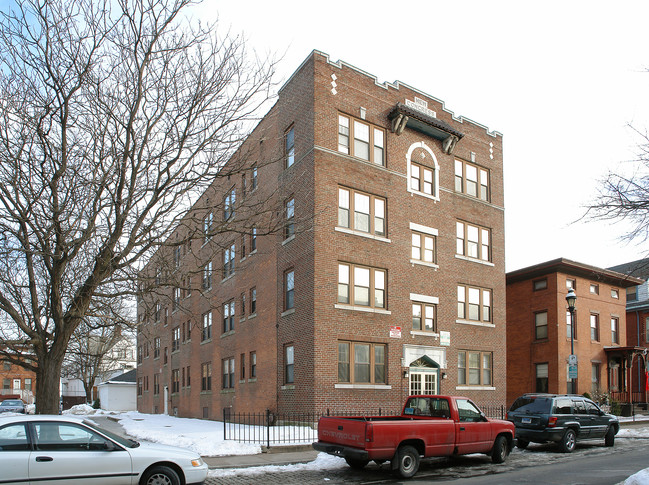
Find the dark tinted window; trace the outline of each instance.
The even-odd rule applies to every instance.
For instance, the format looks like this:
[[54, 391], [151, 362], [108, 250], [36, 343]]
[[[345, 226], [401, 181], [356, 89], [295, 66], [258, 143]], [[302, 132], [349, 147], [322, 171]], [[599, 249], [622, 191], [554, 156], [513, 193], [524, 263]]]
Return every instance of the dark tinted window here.
[[575, 410], [575, 414], [588, 414], [585, 407], [584, 402], [580, 400], [576, 401], [573, 401], [573, 407]]
[[529, 413], [550, 413], [552, 402], [552, 398], [548, 397], [530, 396], [522, 396], [515, 401], [511, 406], [510, 411], [513, 411]]
[[565, 398], [558, 398], [555, 400], [555, 404], [553, 414], [572, 414], [572, 400]]
[[599, 415], [600, 411], [598, 407], [593, 403], [589, 401], [585, 401], [584, 403], [586, 408], [586, 412], [589, 414], [594, 415]]

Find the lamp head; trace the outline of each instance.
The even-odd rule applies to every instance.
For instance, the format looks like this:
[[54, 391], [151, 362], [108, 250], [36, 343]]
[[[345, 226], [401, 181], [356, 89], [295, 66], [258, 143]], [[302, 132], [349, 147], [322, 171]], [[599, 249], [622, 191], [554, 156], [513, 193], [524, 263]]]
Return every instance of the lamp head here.
[[573, 289], [571, 288], [570, 288], [567, 295], [566, 294], [566, 299], [570, 312], [574, 310], [577, 297]]

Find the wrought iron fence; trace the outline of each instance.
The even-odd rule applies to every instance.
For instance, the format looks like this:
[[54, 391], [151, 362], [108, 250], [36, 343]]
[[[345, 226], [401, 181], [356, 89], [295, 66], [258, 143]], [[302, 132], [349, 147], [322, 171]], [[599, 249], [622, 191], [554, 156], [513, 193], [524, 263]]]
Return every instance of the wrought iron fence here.
[[[233, 413], [225, 409], [223, 414], [224, 430], [224, 440], [232, 440], [241, 442], [265, 444], [268, 448], [271, 444], [303, 444], [317, 441], [317, 426], [320, 416], [360, 416], [364, 417], [379, 416], [392, 416], [401, 414], [401, 408], [387, 410], [380, 407], [378, 410], [366, 411], [334, 410], [328, 409], [324, 412], [314, 413], [274, 413], [268, 410], [262, 413]], [[505, 419], [506, 409], [505, 405], [488, 404], [480, 407], [489, 418]]]

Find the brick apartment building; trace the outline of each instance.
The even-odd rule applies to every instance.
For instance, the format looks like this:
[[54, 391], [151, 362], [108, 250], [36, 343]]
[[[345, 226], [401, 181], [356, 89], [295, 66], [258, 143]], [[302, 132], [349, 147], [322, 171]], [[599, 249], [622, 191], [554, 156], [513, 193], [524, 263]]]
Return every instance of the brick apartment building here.
[[[640, 279], [561, 258], [507, 273], [507, 404], [525, 392], [578, 393], [611, 392], [616, 400], [626, 403], [631, 359], [641, 357], [644, 349], [628, 344], [626, 321], [626, 289], [642, 283]], [[574, 390], [568, 372], [568, 357], [571, 353], [571, 321], [565, 296], [571, 287], [577, 296], [574, 315], [574, 351], [578, 359], [578, 373]]]
[[[356, 410], [398, 410], [409, 392], [463, 394], [481, 403], [504, 403], [506, 366], [503, 173], [502, 136], [468, 119], [455, 117], [440, 101], [402, 83], [380, 84], [374, 77], [348, 64], [330, 61], [327, 55], [314, 50], [281, 89], [277, 101], [230, 162], [246, 160], [245, 172], [222, 178], [192, 206], [185, 221], [143, 271], [143, 279], [161, 281], [161, 288], [139, 299], [138, 368], [138, 409], [143, 412], [164, 412], [219, 420], [225, 412]], [[283, 228], [278, 233], [262, 235], [268, 223], [246, 223], [236, 229], [207, 235], [213, 224], [237, 220], [244, 205], [282, 206]], [[173, 252], [173, 266], [168, 272], [161, 267]], [[183, 283], [164, 288], [165, 277]], [[203, 231], [203, 238], [190, 240], [187, 235]]]
[[[36, 374], [32, 371], [13, 363], [7, 359], [0, 359], [0, 380], [2, 384], [0, 391], [0, 400], [12, 398], [21, 399], [26, 403], [33, 403], [34, 399], [34, 393], [36, 386]], [[31, 355], [26, 353], [22, 354], [18, 354], [22, 346], [13, 344], [11, 353], [19, 356], [20, 359], [24, 359], [29, 363], [31, 360]], [[4, 347], [0, 350], [6, 350]]]
[[[627, 346], [633, 346], [649, 350], [649, 259], [643, 259], [608, 268], [611, 270], [641, 279], [642, 283], [636, 286], [631, 286], [626, 289], [627, 300], [626, 309], [626, 320]], [[632, 387], [631, 387], [633, 402], [647, 402], [649, 394], [649, 362], [646, 354], [644, 358], [634, 359], [631, 374]]]

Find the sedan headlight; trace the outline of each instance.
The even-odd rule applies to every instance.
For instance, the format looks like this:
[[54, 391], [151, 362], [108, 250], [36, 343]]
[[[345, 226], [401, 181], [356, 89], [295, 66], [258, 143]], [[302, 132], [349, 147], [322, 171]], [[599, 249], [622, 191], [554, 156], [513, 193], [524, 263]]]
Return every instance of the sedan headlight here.
[[191, 461], [192, 466], [197, 467], [199, 467], [203, 465], [203, 461], [202, 458], [198, 458]]

